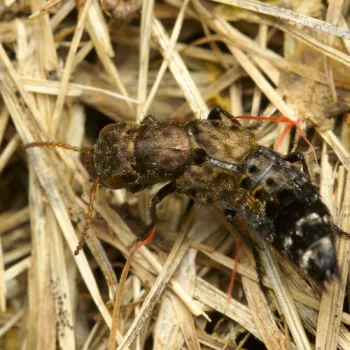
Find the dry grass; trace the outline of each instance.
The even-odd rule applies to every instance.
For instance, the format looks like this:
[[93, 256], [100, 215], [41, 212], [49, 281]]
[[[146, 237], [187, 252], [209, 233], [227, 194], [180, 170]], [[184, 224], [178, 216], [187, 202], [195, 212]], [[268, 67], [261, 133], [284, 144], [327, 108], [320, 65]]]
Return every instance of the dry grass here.
[[[344, 235], [336, 238], [341, 280], [333, 282], [323, 294], [290, 263], [276, 254], [257, 236], [264, 273], [264, 291], [259, 286], [251, 252], [245, 246], [241, 253], [233, 296], [228, 304], [226, 295], [237, 239], [236, 231], [224, 221], [222, 215], [207, 207], [195, 205], [184, 218], [189, 199], [175, 195], [164, 200], [158, 209], [158, 240], [130, 257], [130, 246], [149, 223], [149, 202], [157, 188], [134, 195], [121, 190], [113, 192], [100, 188], [96, 199], [93, 223], [85, 248], [76, 258], [73, 254], [85, 220], [90, 187], [88, 176], [77, 155], [61, 149], [23, 149], [22, 143], [44, 140], [56, 140], [78, 146], [87, 145], [95, 140], [86, 137], [104, 125], [103, 114], [116, 121], [139, 122], [150, 112], [160, 119], [206, 118], [211, 105], [218, 104], [238, 115], [285, 115], [300, 124], [314, 146], [319, 163], [298, 135], [288, 133], [279, 149], [282, 154], [297, 149], [305, 152], [312, 176], [339, 227], [350, 233], [350, 115], [350, 85], [349, 2], [332, 0], [326, 9], [320, 0], [261, 2], [251, 0], [183, 1], [175, 0], [155, 1], [125, 0], [47, 1], [7, 0], [0, 7], [0, 86], [2, 98], [0, 106], [0, 349], [116, 349], [236, 349], [247, 348], [292, 349], [350, 349], [348, 284], [350, 241]], [[265, 122], [257, 133], [261, 144], [273, 148], [286, 125]]]

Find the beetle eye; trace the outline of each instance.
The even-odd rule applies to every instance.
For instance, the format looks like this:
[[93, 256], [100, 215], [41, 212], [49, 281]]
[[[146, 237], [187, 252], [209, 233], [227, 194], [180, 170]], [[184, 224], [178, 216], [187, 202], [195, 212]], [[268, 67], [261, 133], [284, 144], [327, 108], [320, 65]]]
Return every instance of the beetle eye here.
[[107, 125], [100, 131], [99, 136], [100, 137], [102, 136], [108, 132], [116, 127], [117, 124], [118, 126], [118, 123], [113, 123], [115, 124], [109, 124]]
[[107, 187], [113, 189], [121, 189], [127, 187], [127, 182], [121, 178], [115, 177], [108, 177], [110, 178], [102, 179], [101, 180], [101, 184], [102, 184]]
[[97, 179], [98, 175], [96, 171], [94, 159], [94, 153], [93, 149], [88, 153], [83, 155], [82, 161], [86, 169], [93, 180]]

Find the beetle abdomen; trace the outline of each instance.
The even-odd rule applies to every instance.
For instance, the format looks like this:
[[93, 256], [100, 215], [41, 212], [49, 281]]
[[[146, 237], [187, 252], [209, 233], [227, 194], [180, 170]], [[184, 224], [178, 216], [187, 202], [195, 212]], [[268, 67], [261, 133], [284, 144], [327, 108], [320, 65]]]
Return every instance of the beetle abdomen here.
[[308, 180], [307, 176], [300, 170], [283, 159], [281, 155], [260, 146], [248, 159], [242, 172], [242, 178], [240, 185], [248, 190], [251, 196], [261, 201], [265, 209], [263, 215], [256, 215], [252, 218], [252, 211], [244, 209], [242, 213], [248, 222], [269, 242], [282, 254], [299, 266], [316, 281], [322, 284], [331, 279], [332, 275], [338, 273], [332, 237], [332, 228], [329, 211], [320, 199], [318, 191]]

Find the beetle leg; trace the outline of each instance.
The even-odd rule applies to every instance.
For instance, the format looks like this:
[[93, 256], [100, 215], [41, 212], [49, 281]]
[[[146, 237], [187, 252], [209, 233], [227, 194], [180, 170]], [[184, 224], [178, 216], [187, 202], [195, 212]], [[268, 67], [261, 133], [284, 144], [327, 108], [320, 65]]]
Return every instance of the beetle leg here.
[[176, 189], [175, 182], [170, 182], [172, 183], [169, 183], [158, 191], [156, 195], [152, 198], [152, 201], [150, 209], [150, 214], [152, 222], [153, 226], [156, 220], [156, 207], [163, 199], [169, 195], [174, 193]]
[[342, 234], [349, 238], [350, 238], [350, 233], [349, 233], [345, 231], [344, 231], [335, 224], [333, 222], [331, 223], [334, 229], [340, 234]]
[[225, 113], [225, 111], [219, 106], [217, 105], [211, 109], [207, 118], [209, 120], [221, 120], [221, 113]]
[[262, 124], [262, 120], [257, 120], [256, 122], [250, 125], [245, 126], [246, 129], [251, 130], [255, 130], [259, 128]]
[[147, 228], [144, 237], [138, 237], [137, 241], [142, 241], [136, 245], [133, 249], [133, 252], [136, 252], [140, 247], [145, 245], [149, 243], [153, 238], [155, 234], [156, 230], [155, 226], [156, 218], [156, 206], [167, 196], [175, 192], [176, 188], [174, 182], [171, 182], [159, 190], [156, 195], [152, 198], [152, 201], [150, 209], [151, 223]]
[[[261, 288], [263, 287], [262, 278], [263, 274], [262, 271], [262, 267], [258, 251], [255, 246], [250, 240], [246, 234], [238, 228], [235, 226], [238, 231], [240, 235], [251, 250], [252, 251], [255, 262], [258, 278], [259, 284]], [[235, 211], [231, 210], [226, 210], [225, 213], [226, 220], [233, 224], [233, 220], [236, 213]]]
[[291, 163], [294, 163], [298, 161], [301, 161], [303, 169], [303, 171], [307, 177], [309, 182], [310, 180], [310, 175], [308, 167], [304, 157], [303, 153], [299, 152], [293, 152], [283, 157], [283, 159]]
[[128, 189], [126, 190], [132, 193], [137, 193], [151, 186], [147, 185], [141, 184], [143, 185], [138, 184], [134, 184], [131, 186], [129, 186], [125, 189]]
[[232, 124], [237, 125], [241, 125], [238, 120], [237, 120], [228, 112], [223, 109], [219, 106], [218, 105], [214, 107], [213, 107], [209, 113], [208, 117], [206, 118], [209, 120], [214, 120], [221, 121], [222, 119], [222, 115], [223, 115], [228, 119], [229, 119]]

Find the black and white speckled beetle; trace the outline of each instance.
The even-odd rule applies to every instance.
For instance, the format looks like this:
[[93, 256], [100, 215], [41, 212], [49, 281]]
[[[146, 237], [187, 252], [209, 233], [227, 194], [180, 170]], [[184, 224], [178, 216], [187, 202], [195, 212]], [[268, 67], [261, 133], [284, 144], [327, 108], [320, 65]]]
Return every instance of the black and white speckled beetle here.
[[[156, 205], [168, 195], [175, 192], [185, 194], [197, 201], [203, 202], [224, 210], [228, 220], [232, 221], [233, 215], [237, 213], [280, 253], [302, 269], [305, 273], [322, 286], [334, 276], [339, 276], [333, 243], [334, 225], [331, 221], [329, 211], [321, 200], [318, 190], [311, 183], [305, 160], [301, 153], [293, 153], [285, 156], [257, 144], [255, 136], [249, 128], [244, 127], [227, 112], [216, 106], [211, 111], [207, 120], [194, 120], [182, 125], [173, 121], [158, 122], [151, 116], [144, 119], [140, 125], [133, 125], [122, 123], [108, 125], [102, 130], [96, 143], [92, 148], [82, 149], [73, 149], [87, 153], [86, 167], [95, 184], [95, 190], [98, 183], [109, 188], [116, 189], [125, 188], [134, 193], [160, 182], [169, 182], [152, 198], [151, 215], [155, 219]], [[76, 253], [81, 250], [91, 218], [92, 204], [91, 199], [85, 228]], [[52, 146], [72, 148], [55, 142], [39, 142], [26, 145], [26, 148]], [[303, 172], [291, 164], [300, 160], [303, 165]]]

